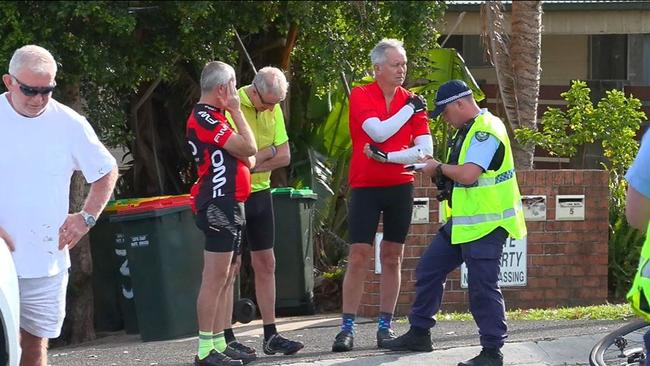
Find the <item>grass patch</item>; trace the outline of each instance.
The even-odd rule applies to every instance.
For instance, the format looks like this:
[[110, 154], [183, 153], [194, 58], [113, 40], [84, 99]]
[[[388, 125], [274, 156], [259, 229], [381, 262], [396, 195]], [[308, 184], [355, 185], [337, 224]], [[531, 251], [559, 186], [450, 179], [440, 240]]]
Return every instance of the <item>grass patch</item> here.
[[[507, 311], [507, 320], [578, 320], [582, 319], [601, 320], [614, 320], [631, 318], [635, 316], [630, 308], [629, 304], [608, 304], [604, 305], [556, 308], [554, 309], [519, 309]], [[451, 313], [441, 313], [436, 316], [437, 320], [460, 321], [474, 321], [470, 312], [465, 313], [453, 312]], [[399, 319], [405, 323], [408, 319]]]

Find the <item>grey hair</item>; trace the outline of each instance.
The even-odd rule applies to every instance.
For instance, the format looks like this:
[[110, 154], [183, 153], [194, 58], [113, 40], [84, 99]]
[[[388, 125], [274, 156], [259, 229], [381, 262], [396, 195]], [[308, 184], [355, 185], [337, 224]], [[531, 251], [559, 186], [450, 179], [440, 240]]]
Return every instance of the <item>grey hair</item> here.
[[286, 96], [288, 89], [289, 83], [288, 83], [284, 74], [280, 69], [268, 66], [259, 70], [252, 81], [258, 89], [260, 93], [266, 95], [271, 94], [281, 98], [283, 101]]
[[235, 72], [232, 66], [220, 61], [213, 61], [206, 64], [202, 71], [201, 75], [200, 84], [202, 93], [209, 93], [216, 87], [228, 84], [231, 80], [235, 79]]
[[57, 72], [57, 65], [55, 60], [51, 53], [45, 48], [35, 45], [25, 45], [14, 52], [9, 64], [9, 72], [11, 75], [15, 75], [21, 70], [26, 69], [34, 73], [41, 74], [47, 74], [51, 73], [55, 76]]
[[383, 64], [386, 60], [386, 51], [389, 49], [394, 49], [406, 56], [406, 52], [403, 46], [403, 42], [396, 39], [383, 39], [374, 47], [370, 53], [370, 57], [372, 65], [376, 65]]

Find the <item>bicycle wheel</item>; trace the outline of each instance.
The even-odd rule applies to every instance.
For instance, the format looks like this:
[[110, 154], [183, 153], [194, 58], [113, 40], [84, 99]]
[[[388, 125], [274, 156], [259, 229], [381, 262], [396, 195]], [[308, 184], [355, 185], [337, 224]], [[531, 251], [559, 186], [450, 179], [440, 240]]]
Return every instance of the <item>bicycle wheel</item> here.
[[594, 346], [591, 351], [589, 360], [591, 366], [623, 366], [627, 365], [632, 366], [644, 366], [645, 362], [645, 353], [643, 336], [650, 330], [650, 324], [642, 320], [635, 320], [615, 330], [608, 334]]

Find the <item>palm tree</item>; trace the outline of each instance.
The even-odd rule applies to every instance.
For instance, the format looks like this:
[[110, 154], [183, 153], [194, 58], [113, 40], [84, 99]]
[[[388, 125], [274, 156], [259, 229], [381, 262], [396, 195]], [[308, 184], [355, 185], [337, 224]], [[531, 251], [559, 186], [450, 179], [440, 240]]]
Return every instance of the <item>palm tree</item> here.
[[[541, 55], [542, 1], [512, 1], [511, 34], [506, 33], [502, 2], [498, 1], [488, 1], [481, 6], [482, 34], [485, 49], [491, 62], [495, 67], [501, 99], [503, 103], [511, 136], [514, 129], [525, 127], [537, 130], [537, 111], [541, 70], [540, 63]], [[513, 139], [513, 148], [516, 167], [523, 170], [532, 169], [534, 152], [534, 146], [521, 145]]]

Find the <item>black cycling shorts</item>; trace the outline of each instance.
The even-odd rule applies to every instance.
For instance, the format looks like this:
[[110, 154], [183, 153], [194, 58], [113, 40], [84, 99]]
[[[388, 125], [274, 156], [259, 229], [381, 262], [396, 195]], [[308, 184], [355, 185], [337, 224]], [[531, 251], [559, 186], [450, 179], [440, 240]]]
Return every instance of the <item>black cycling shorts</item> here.
[[250, 195], [245, 205], [246, 211], [246, 228], [244, 231], [244, 237], [243, 244], [252, 251], [259, 251], [273, 248], [274, 244], [274, 215], [272, 199], [270, 189], [254, 192]]
[[383, 212], [383, 240], [399, 243], [404, 243], [410, 227], [413, 205], [413, 183], [408, 183], [403, 185], [384, 187], [364, 187], [352, 189], [348, 213], [348, 219], [349, 239], [351, 243], [367, 243], [373, 246], [375, 236], [378, 226], [380, 216]]
[[195, 218], [197, 227], [205, 233], [205, 250], [211, 252], [230, 252], [239, 253], [241, 244], [242, 231], [245, 225], [245, 212], [244, 203], [229, 199], [212, 200], [205, 208], [198, 211]]

